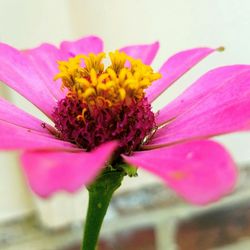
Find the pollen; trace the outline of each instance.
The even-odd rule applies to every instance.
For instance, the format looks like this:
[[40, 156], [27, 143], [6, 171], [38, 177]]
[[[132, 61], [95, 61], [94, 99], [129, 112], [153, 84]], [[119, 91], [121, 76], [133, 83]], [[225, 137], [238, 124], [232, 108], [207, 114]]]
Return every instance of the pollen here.
[[105, 53], [94, 54], [90, 53], [88, 56], [84, 55], [79, 55], [66, 61], [59, 61], [59, 73], [55, 76], [54, 80], [61, 79], [62, 81], [62, 88], [66, 88], [69, 90], [68, 95], [73, 96], [88, 106], [91, 111], [95, 107], [105, 107], [103, 108], [131, 103], [132, 100], [136, 102], [143, 99], [145, 94], [144, 90], [152, 84], [152, 82], [162, 77], [159, 73], [155, 73], [150, 66], [143, 64], [140, 60], [134, 59], [123, 52], [116, 51], [108, 54], [109, 64], [105, 69], [104, 62], [103, 62], [106, 57]]

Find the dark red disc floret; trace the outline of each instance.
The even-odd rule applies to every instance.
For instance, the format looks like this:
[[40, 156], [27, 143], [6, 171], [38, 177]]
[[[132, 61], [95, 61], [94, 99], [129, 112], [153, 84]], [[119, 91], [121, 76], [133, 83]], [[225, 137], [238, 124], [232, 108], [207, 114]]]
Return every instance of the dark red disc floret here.
[[[57, 106], [54, 111], [53, 115], [53, 119], [61, 139], [69, 141], [76, 144], [80, 147], [89, 151], [101, 144], [108, 141], [115, 140], [119, 141], [119, 153], [124, 153], [128, 154], [133, 151], [139, 148], [146, 137], [151, 133], [155, 126], [155, 121], [154, 114], [151, 110], [151, 106], [148, 102], [146, 98], [144, 98], [138, 101], [133, 101], [133, 99], [129, 105], [117, 105], [109, 108], [95, 107], [90, 110], [86, 104], [71, 96], [72, 97], [67, 97], [59, 101]], [[83, 119], [79, 119], [84, 109], [86, 109]]]

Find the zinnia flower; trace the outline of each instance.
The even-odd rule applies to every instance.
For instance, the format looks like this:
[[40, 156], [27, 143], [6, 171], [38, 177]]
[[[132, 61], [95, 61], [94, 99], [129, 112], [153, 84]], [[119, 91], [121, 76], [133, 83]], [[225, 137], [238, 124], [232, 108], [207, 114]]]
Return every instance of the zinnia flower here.
[[18, 92], [42, 111], [54, 124], [50, 125], [29, 114], [1, 98], [0, 103], [0, 149], [5, 150], [22, 150], [21, 161], [29, 183], [34, 192], [41, 196], [46, 197], [60, 190], [72, 192], [92, 182], [101, 171], [106, 168], [118, 171], [125, 171], [127, 164], [147, 170], [158, 176], [171, 188], [188, 201], [198, 204], [204, 204], [218, 199], [232, 190], [236, 180], [236, 170], [234, 161], [222, 146], [208, 138], [216, 135], [243, 130], [249, 128], [250, 116], [250, 67], [246, 65], [225, 66], [211, 70], [200, 78], [177, 98], [154, 114], [151, 109], [151, 104], [157, 97], [186, 72], [204, 58], [217, 49], [197, 48], [181, 52], [168, 59], [156, 74], [149, 66], [156, 54], [159, 46], [158, 42], [148, 45], [129, 46], [109, 54], [110, 61], [104, 66], [103, 44], [100, 38], [91, 36], [72, 42], [62, 42], [59, 48], [49, 44], [42, 44], [40, 47], [24, 51], [20, 51], [5, 44], [0, 43], [0, 80]]

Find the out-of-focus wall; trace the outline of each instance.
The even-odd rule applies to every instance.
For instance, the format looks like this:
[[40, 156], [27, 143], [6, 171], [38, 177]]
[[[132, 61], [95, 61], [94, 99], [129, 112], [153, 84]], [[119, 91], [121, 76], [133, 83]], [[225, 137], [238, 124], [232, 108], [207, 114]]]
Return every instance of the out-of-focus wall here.
[[[0, 0], [0, 40], [21, 49], [36, 46], [45, 41], [54, 43], [58, 43], [64, 39], [71, 39], [90, 34], [100, 35], [104, 38], [107, 50], [113, 50], [127, 44], [144, 43], [160, 40], [161, 44], [159, 55], [154, 62], [155, 68], [159, 67], [169, 55], [180, 50], [197, 46], [208, 46], [215, 47], [224, 45], [227, 50], [223, 53], [218, 53], [211, 56], [190, 72], [156, 102], [154, 108], [158, 108], [173, 98], [201, 74], [210, 68], [225, 64], [240, 63], [250, 63], [250, 48], [249, 43], [250, 31], [249, 26], [250, 0], [188, 0], [108, 0], [104, 1], [96, 0], [21, 0]], [[0, 219], [8, 217], [30, 212], [34, 207], [39, 211], [40, 217], [45, 224], [51, 226], [60, 226], [82, 217], [82, 204], [86, 202], [86, 195], [83, 191], [73, 196], [60, 194], [48, 201], [43, 201], [39, 199], [30, 199], [15, 157], [1, 153], [0, 157]], [[232, 152], [238, 162], [245, 162], [250, 160], [250, 133], [242, 135], [233, 135], [220, 138]], [[25, 100], [12, 92], [4, 93], [15, 103], [22, 106], [31, 113], [38, 113]], [[138, 183], [143, 184], [156, 179], [144, 173], [142, 178], [135, 180], [127, 180], [127, 187], [131, 187]]]
[[22, 49], [36, 46], [45, 41], [54, 43], [58, 43], [63, 39], [68, 38], [72, 38], [72, 34], [71, 23], [69, 13], [70, 0], [40, 0], [36, 1], [30, 0], [0, 0], [0, 20], [1, 24], [0, 36], [0, 40]]

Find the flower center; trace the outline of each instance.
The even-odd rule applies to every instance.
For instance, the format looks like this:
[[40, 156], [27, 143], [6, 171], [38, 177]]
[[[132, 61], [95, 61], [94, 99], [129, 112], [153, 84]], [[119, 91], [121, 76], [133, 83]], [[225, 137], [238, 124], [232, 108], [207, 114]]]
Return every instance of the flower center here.
[[97, 55], [91, 54], [87, 55], [79, 55], [66, 61], [59, 61], [59, 72], [54, 79], [62, 78], [62, 88], [67, 88], [68, 92], [67, 96], [59, 102], [53, 114], [55, 125], [59, 131], [62, 139], [71, 141], [83, 148], [90, 150], [104, 142], [117, 139], [120, 143], [120, 151], [124, 153], [128, 153], [138, 148], [155, 127], [154, 115], [151, 110], [151, 107], [145, 96], [144, 89], [148, 87], [154, 81], [160, 78], [160, 73], [154, 73], [151, 67], [142, 63], [140, 60], [135, 60], [124, 53], [117, 51], [109, 54], [110, 64], [106, 69], [103, 62], [105, 54], [101, 53]]

